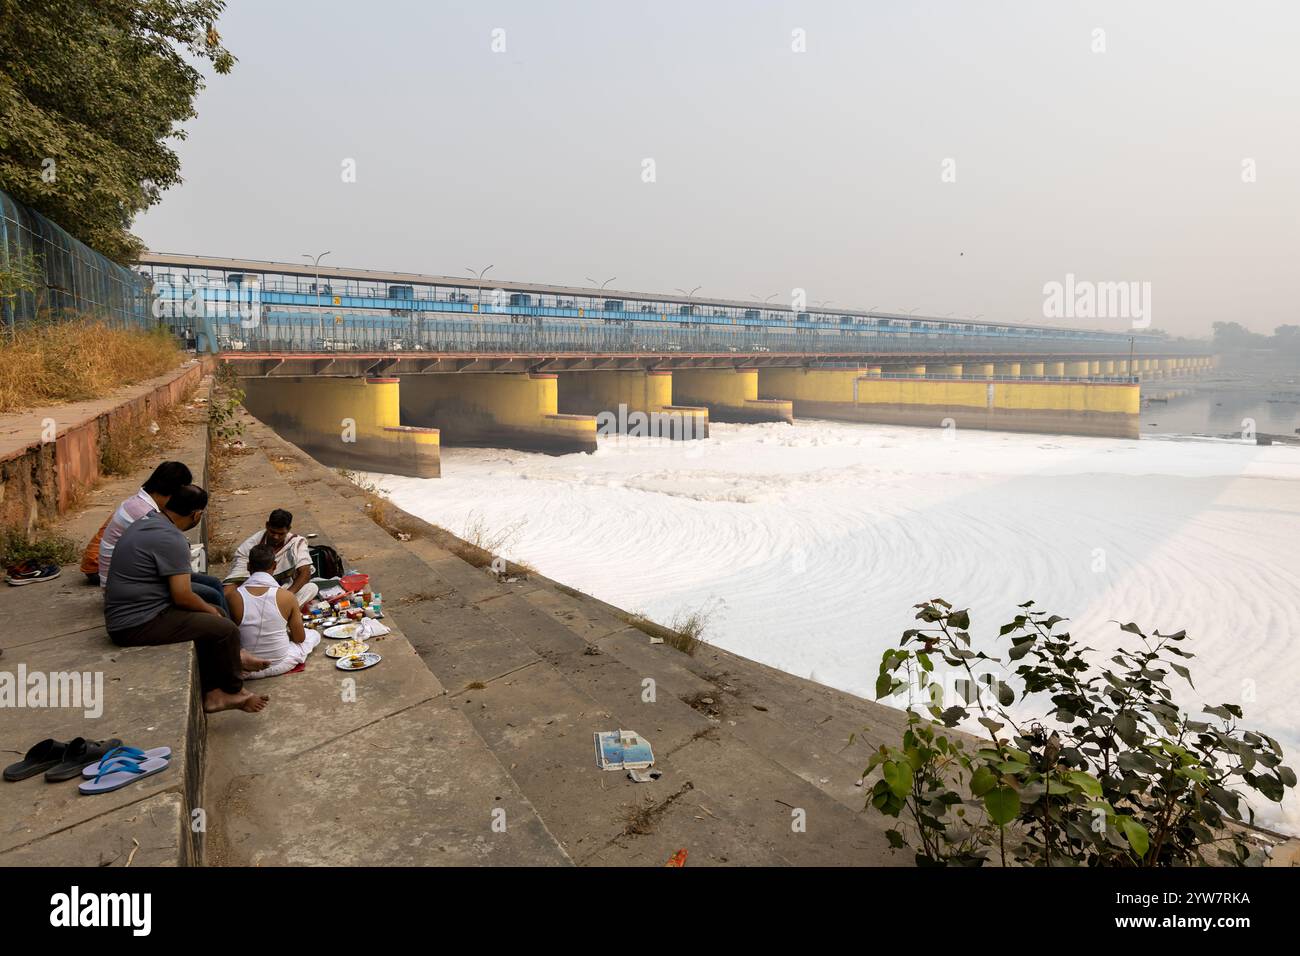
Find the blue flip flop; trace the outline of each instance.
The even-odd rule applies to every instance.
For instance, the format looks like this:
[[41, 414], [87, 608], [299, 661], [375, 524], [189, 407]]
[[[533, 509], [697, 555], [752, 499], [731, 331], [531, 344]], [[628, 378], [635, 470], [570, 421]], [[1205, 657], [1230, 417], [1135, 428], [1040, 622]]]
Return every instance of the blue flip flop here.
[[79, 790], [84, 796], [110, 792], [124, 787], [133, 782], [166, 769], [169, 765], [169, 761], [161, 758], [151, 758], [139, 762], [126, 759], [111, 761], [102, 761], [100, 773], [92, 780], [79, 784]]
[[136, 763], [149, 759], [169, 759], [172, 752], [170, 747], [160, 747], [144, 750], [129, 746], [120, 746], [105, 754], [102, 759], [83, 768], [81, 772], [84, 777], [93, 778], [99, 775], [101, 766], [112, 761], [123, 760]]

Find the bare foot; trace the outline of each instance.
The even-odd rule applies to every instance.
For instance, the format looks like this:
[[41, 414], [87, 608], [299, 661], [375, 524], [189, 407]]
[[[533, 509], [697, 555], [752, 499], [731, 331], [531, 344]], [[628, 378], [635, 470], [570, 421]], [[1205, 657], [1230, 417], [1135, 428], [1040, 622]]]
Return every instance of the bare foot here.
[[204, 707], [205, 713], [214, 713], [229, 710], [239, 709], [252, 714], [261, 711], [269, 703], [269, 697], [264, 695], [256, 695], [248, 691], [242, 691], [237, 694], [231, 694], [219, 689], [213, 689], [204, 695]]
[[271, 665], [272, 661], [258, 657], [245, 650], [241, 649], [240, 653], [241, 665], [244, 671], [251, 672], [261, 670]]

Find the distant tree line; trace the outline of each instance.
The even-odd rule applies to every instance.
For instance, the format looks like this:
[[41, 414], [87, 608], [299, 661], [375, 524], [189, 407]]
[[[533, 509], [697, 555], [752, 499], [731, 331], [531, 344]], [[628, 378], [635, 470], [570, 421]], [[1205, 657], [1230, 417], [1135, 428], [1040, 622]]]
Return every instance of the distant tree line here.
[[168, 143], [185, 137], [180, 124], [196, 115], [193, 104], [205, 81], [199, 68], [207, 61], [218, 74], [230, 73], [235, 61], [214, 27], [225, 0], [0, 0], [0, 189], [53, 220], [95, 250], [126, 265], [134, 261], [144, 244], [129, 231], [135, 215], [159, 201], [164, 190], [181, 182], [179, 158]]
[[1224, 351], [1255, 349], [1271, 349], [1300, 356], [1300, 325], [1288, 324], [1277, 326], [1271, 336], [1252, 332], [1237, 322], [1214, 322], [1213, 327], [1213, 334], [1216, 347]]

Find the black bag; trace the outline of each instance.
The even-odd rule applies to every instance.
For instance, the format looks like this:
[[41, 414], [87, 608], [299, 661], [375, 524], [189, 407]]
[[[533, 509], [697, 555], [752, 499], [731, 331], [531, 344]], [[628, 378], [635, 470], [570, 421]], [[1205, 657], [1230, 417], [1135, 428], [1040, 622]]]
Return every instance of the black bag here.
[[344, 574], [345, 566], [338, 552], [333, 548], [327, 545], [311, 545], [308, 550], [315, 570], [314, 576], [318, 578], [339, 578]]

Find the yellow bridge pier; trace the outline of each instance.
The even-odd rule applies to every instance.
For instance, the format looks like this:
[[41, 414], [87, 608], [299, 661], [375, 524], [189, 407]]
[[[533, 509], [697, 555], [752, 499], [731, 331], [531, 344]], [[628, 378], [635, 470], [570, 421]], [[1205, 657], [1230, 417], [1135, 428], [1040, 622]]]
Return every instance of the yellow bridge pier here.
[[673, 405], [673, 372], [668, 370], [580, 370], [561, 372], [558, 381], [558, 407], [562, 413], [595, 415], [599, 434], [617, 433], [679, 440], [708, 438], [709, 414], [707, 408]]
[[674, 398], [685, 406], [706, 406], [711, 421], [749, 423], [773, 421], [793, 422], [792, 403], [788, 400], [759, 398], [759, 370], [755, 368], [681, 368], [673, 370]]
[[591, 415], [561, 414], [558, 410], [558, 383], [555, 373], [433, 373], [408, 375], [402, 378], [401, 411], [403, 421], [427, 423], [439, 429], [446, 444], [485, 445], [560, 453], [596, 450], [596, 419]]
[[378, 471], [412, 477], [440, 477], [440, 434], [437, 428], [411, 427], [400, 425], [399, 380], [394, 378], [328, 377], [254, 377], [241, 379], [248, 411], [316, 459], [329, 466]]

